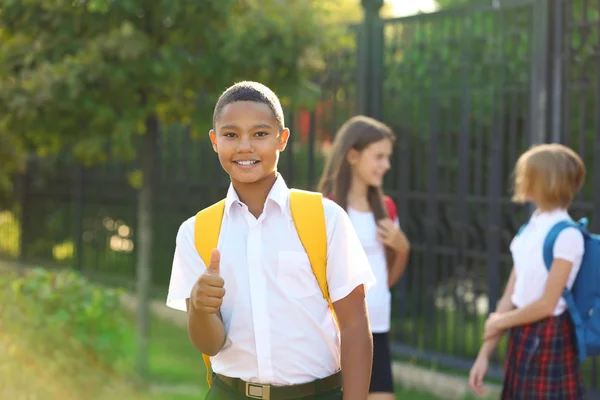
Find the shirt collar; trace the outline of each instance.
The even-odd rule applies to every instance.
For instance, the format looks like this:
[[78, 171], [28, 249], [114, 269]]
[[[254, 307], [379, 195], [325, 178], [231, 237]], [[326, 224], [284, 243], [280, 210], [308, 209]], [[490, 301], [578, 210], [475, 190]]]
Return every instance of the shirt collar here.
[[[265, 209], [269, 203], [273, 203], [277, 205], [281, 213], [285, 213], [288, 208], [289, 194], [289, 189], [282, 176], [279, 174], [268, 195], [265, 202]], [[230, 184], [225, 201], [225, 212], [228, 213], [232, 205], [236, 204], [240, 205], [244, 204], [240, 201], [239, 197], [232, 184]]]
[[543, 212], [539, 210], [535, 210], [532, 216], [530, 221], [535, 225], [539, 226], [543, 226], [553, 224], [561, 220], [570, 219], [567, 209], [558, 208], [553, 210]]

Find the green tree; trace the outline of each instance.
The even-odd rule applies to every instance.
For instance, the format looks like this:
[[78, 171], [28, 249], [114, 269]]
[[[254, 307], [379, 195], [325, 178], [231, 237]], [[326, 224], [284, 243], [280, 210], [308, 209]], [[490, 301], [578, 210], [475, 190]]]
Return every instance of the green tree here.
[[[284, 98], [290, 99], [292, 94], [313, 92], [305, 90], [309, 71], [319, 67], [321, 43], [330, 46], [332, 38], [322, 21], [327, 2], [312, 0], [212, 0], [190, 1], [146, 0], [0, 0], [0, 136], [3, 149], [15, 149], [12, 165], [18, 165], [18, 149], [28, 142], [42, 155], [68, 148], [86, 164], [102, 162], [112, 157], [137, 161], [138, 170], [131, 174], [131, 182], [139, 189], [137, 240], [137, 291], [140, 306], [137, 367], [140, 374], [145, 375], [149, 328], [148, 301], [151, 272], [153, 181], [159, 133], [171, 123], [180, 123], [202, 131], [210, 126], [210, 110], [216, 95], [232, 82], [243, 79], [258, 80], [277, 88]], [[11, 148], [2, 144], [10, 141]]]
[[18, 137], [0, 132], [0, 198], [7, 193], [12, 192], [13, 186], [10, 178], [16, 173], [21, 172], [23, 168], [24, 153], [22, 144]]
[[435, 0], [440, 9], [445, 9], [454, 8], [472, 5], [483, 4], [489, 4], [489, 1], [485, 0]]
[[[349, 23], [360, 23], [363, 18], [363, 11], [362, 0], [333, 0], [323, 3], [324, 10], [327, 14], [327, 20], [332, 23], [338, 23], [342, 24]], [[391, 3], [385, 2], [380, 11], [381, 18], [388, 18], [393, 16], [392, 12], [393, 8]]]

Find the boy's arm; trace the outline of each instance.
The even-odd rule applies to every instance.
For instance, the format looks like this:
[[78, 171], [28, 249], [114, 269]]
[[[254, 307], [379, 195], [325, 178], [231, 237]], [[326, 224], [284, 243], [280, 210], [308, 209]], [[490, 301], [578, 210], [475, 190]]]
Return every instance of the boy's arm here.
[[188, 311], [188, 332], [190, 339], [196, 348], [204, 354], [211, 356], [216, 355], [224, 345], [226, 336], [224, 326], [220, 312], [220, 307], [222, 303], [225, 292], [223, 279], [220, 275], [220, 254], [218, 249], [213, 249], [209, 266], [205, 270], [192, 288], [190, 299], [186, 299], [186, 303]]
[[373, 349], [372, 336], [369, 325], [365, 296], [364, 285], [359, 285], [348, 296], [334, 303], [334, 307], [340, 330], [341, 338], [341, 360], [344, 400], [355, 399], [363, 400], [368, 397], [372, 365]]
[[195, 348], [202, 353], [211, 356], [216, 355], [224, 345], [226, 336], [223, 322], [219, 313], [213, 314], [208, 314], [200, 312], [190, 304], [190, 300], [186, 299], [188, 311], [188, 334], [191, 341]]
[[336, 204], [330, 201], [324, 201], [327, 226], [327, 278], [329, 293], [334, 306], [341, 336], [341, 361], [344, 391], [344, 399], [367, 399], [370, 381], [372, 360], [372, 336], [370, 330], [365, 296], [367, 291], [375, 282], [375, 278], [373, 274], [367, 257], [349, 218], [345, 211]]
[[[181, 225], [176, 237], [176, 244], [167, 301], [169, 307], [186, 312], [188, 317], [188, 333], [191, 341], [196, 349], [205, 354], [212, 356], [220, 350], [225, 340], [224, 328], [218, 308], [220, 306], [219, 299], [224, 293], [223, 289], [224, 283], [219, 276], [219, 268], [217, 264], [220, 260], [212, 259], [208, 269], [196, 249], [194, 242], [194, 234], [195, 218], [190, 218]], [[198, 307], [202, 304], [208, 305], [202, 309]], [[193, 298], [199, 300], [194, 303]]]

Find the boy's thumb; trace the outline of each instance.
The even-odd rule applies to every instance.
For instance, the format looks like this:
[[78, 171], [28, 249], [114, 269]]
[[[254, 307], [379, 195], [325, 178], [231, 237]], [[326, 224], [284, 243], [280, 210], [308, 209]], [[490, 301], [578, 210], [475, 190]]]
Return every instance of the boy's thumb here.
[[218, 275], [220, 272], [220, 254], [219, 250], [215, 248], [212, 252], [211, 257], [209, 268], [209, 270], [213, 273]]

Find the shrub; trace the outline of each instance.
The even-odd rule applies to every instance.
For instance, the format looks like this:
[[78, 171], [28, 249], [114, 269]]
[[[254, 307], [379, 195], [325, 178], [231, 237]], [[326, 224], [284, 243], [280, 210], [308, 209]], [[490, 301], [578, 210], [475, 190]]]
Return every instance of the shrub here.
[[[37, 376], [36, 382], [46, 392], [51, 391], [53, 384], [55, 394], [65, 398], [68, 393], [75, 394], [75, 399], [83, 392], [90, 398], [114, 378], [120, 363], [127, 355], [126, 337], [128, 324], [125, 312], [120, 307], [119, 290], [105, 288], [91, 283], [78, 273], [70, 270], [53, 271], [36, 269], [23, 276], [0, 281], [0, 369], [0, 373], [11, 382], [0, 382], [0, 386], [15, 385], [27, 375]], [[44, 374], [52, 384], [40, 384], [44, 379]], [[22, 386], [21, 391], [36, 390]], [[48, 397], [33, 396], [30, 398], [50, 398]], [[12, 360], [12, 371], [8, 370]]]

